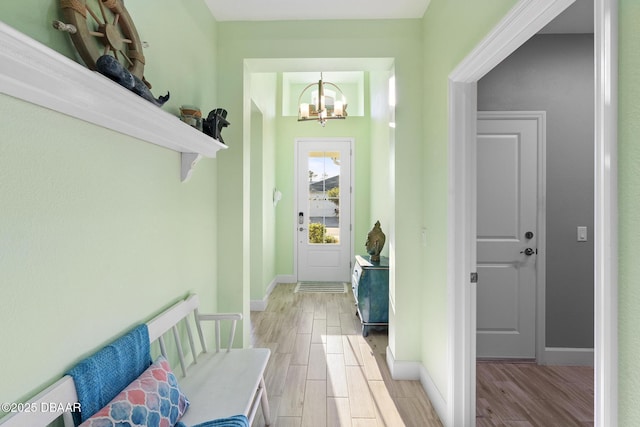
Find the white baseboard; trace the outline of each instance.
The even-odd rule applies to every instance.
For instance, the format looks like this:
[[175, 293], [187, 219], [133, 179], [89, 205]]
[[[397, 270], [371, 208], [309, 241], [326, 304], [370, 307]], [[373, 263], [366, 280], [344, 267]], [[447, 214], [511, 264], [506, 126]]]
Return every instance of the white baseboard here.
[[386, 347], [386, 354], [387, 364], [390, 370], [391, 375], [394, 380], [420, 380], [420, 369], [421, 365], [419, 362], [409, 361], [397, 361], [389, 347]]
[[293, 275], [279, 275], [273, 280], [276, 280], [276, 283], [297, 283], [297, 278]]
[[575, 366], [594, 366], [594, 348], [573, 348], [547, 347], [545, 350], [543, 365], [550, 365]]
[[447, 407], [446, 402], [425, 368], [420, 362], [412, 361], [397, 361], [389, 347], [387, 347], [386, 352], [387, 365], [388, 365], [391, 375], [394, 380], [419, 380], [434, 408], [444, 425], [449, 425], [445, 422], [447, 413]]
[[278, 276], [273, 279], [267, 288], [264, 297], [260, 300], [250, 300], [250, 311], [265, 311], [267, 306], [267, 300], [270, 294], [273, 290], [277, 284], [281, 282], [278, 278], [282, 276]]
[[450, 425], [450, 422], [447, 418], [448, 411], [447, 410], [447, 405], [445, 400], [433, 381], [424, 366], [421, 363], [420, 368], [420, 382], [428, 397], [434, 409], [438, 415], [444, 426]]
[[251, 300], [250, 303], [250, 311], [265, 311], [267, 306], [266, 296], [265, 299], [261, 300]]

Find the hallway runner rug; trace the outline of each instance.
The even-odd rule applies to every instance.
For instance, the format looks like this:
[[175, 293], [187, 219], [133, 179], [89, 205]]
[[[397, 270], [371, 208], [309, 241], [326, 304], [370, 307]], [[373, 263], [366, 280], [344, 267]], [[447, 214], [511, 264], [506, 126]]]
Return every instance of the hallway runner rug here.
[[347, 290], [347, 284], [339, 282], [299, 282], [295, 289], [295, 293], [345, 293]]

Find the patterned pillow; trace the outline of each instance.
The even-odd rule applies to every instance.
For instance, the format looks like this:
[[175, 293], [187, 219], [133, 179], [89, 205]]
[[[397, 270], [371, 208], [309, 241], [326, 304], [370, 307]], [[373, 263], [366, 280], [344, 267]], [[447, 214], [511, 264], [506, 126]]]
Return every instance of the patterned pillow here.
[[188, 408], [190, 402], [179, 389], [177, 380], [165, 358], [160, 356], [152, 365], [103, 408], [79, 426], [82, 427], [110, 427], [123, 425], [157, 427], [173, 427]]

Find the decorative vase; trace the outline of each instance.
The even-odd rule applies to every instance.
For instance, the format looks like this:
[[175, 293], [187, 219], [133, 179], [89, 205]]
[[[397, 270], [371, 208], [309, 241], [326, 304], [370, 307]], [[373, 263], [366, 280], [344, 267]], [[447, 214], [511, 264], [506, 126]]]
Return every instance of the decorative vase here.
[[200, 109], [196, 107], [188, 105], [184, 105], [180, 107], [180, 119], [184, 122], [197, 129], [201, 131], [203, 130], [203, 125], [202, 114]]
[[370, 261], [375, 262], [380, 262], [380, 254], [384, 246], [386, 239], [386, 235], [382, 232], [379, 221], [376, 222], [373, 228], [368, 234], [367, 240], [365, 245], [367, 252], [370, 256]]

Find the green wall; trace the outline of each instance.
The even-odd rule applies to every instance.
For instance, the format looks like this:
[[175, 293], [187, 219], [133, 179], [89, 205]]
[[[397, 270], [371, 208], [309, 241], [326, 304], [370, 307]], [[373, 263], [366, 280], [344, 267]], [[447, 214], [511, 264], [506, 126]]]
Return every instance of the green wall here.
[[[355, 243], [356, 253], [366, 253], [365, 245], [367, 234], [373, 227], [376, 221], [380, 221], [382, 230], [388, 237], [390, 229], [392, 211], [389, 201], [392, 195], [391, 183], [390, 179], [393, 160], [391, 149], [395, 136], [395, 129], [389, 125], [394, 119], [395, 106], [390, 105], [389, 96], [389, 79], [394, 73], [394, 70], [370, 71], [369, 76], [370, 125], [370, 136], [367, 144], [370, 154], [370, 170], [365, 182], [358, 180], [358, 189], [364, 193], [368, 199], [361, 201], [362, 205], [369, 204], [369, 217], [365, 223], [366, 229], [363, 234], [357, 234]], [[387, 240], [382, 252], [382, 256], [388, 256], [390, 244]]]
[[[429, 242], [425, 257], [423, 304], [425, 308], [422, 322], [424, 326], [422, 362], [442, 392], [446, 389], [447, 369], [446, 343], [444, 338], [446, 321], [446, 274], [444, 258], [446, 243], [447, 137], [447, 75], [508, 10], [516, 2], [512, 0], [479, 3], [472, 1], [448, 2], [444, 0], [433, 0], [424, 18], [425, 81], [424, 85], [425, 113], [425, 167], [428, 171], [424, 180], [425, 210]], [[618, 394], [620, 426], [640, 425], [640, 408], [637, 404], [640, 390], [636, 377], [640, 367], [640, 362], [636, 356], [640, 349], [640, 335], [637, 328], [640, 323], [640, 291], [637, 285], [640, 267], [636, 259], [636, 238], [640, 233], [640, 188], [637, 183], [640, 177], [640, 146], [637, 136], [640, 132], [640, 108], [637, 100], [640, 95], [640, 81], [636, 75], [640, 64], [640, 34], [637, 30], [637, 23], [640, 18], [640, 3], [634, 0], [619, 0], [619, 141], [619, 195], [619, 387]]]
[[422, 256], [421, 264], [424, 268], [421, 275], [423, 333], [421, 337], [422, 349], [421, 360], [442, 396], [446, 398], [449, 372], [447, 290], [447, 270], [449, 173], [448, 164], [449, 127], [448, 75], [511, 8], [516, 0], [504, 0], [488, 2], [432, 0], [424, 19], [424, 71], [423, 92], [424, 100], [424, 167], [425, 173], [421, 191], [424, 198], [424, 211], [427, 246]]
[[[245, 59], [286, 59], [297, 58], [301, 63], [310, 58], [326, 58], [351, 60], [355, 58], [392, 58], [395, 65], [398, 95], [397, 124], [395, 132], [396, 148], [392, 157], [398, 166], [394, 168], [389, 167], [390, 158], [379, 159], [383, 164], [372, 167], [393, 170], [397, 190], [389, 198], [387, 205], [396, 209], [398, 216], [389, 215], [388, 234], [390, 255], [397, 267], [392, 281], [397, 283], [394, 316], [390, 340], [392, 350], [398, 360], [418, 360], [420, 356], [419, 325], [415, 321], [420, 311], [420, 284], [414, 279], [421, 275], [420, 258], [421, 197], [416, 195], [416, 183], [422, 175], [421, 115], [422, 99], [418, 89], [422, 83], [422, 57], [416, 53], [421, 51], [421, 20], [389, 20], [382, 21], [233, 22], [219, 22], [218, 52], [220, 60], [219, 73], [219, 100], [232, 112], [245, 111], [246, 102], [240, 95], [245, 87]], [[224, 162], [219, 164], [219, 172], [224, 178], [224, 188], [220, 187], [220, 196], [231, 201], [219, 205], [219, 218], [225, 218], [225, 227], [220, 229], [220, 242], [225, 241], [225, 255], [220, 260], [226, 267], [220, 283], [236, 283], [239, 289], [248, 289], [249, 252], [248, 247], [250, 239], [237, 213], [248, 210], [249, 202], [231, 198], [235, 194], [239, 194], [250, 179], [248, 172], [243, 173], [243, 164], [249, 164], [248, 142], [243, 141], [241, 117], [236, 114], [228, 133], [232, 147], [242, 147], [243, 153], [229, 153]], [[277, 215], [277, 275], [292, 274], [291, 255], [291, 222], [286, 216], [292, 213], [292, 195], [283, 190], [284, 198]], [[291, 172], [279, 168], [293, 167], [292, 151], [288, 154], [287, 144], [291, 144], [295, 136], [307, 136], [294, 131], [279, 129], [276, 151], [277, 172], [276, 181], [278, 187], [290, 186]], [[358, 122], [355, 116], [341, 124], [332, 122], [325, 128], [327, 136], [349, 136], [354, 132], [341, 127]], [[233, 291], [225, 286], [225, 295], [219, 294], [220, 300], [233, 307], [243, 307], [242, 290]], [[364, 239], [372, 224], [356, 225], [355, 235]], [[364, 176], [357, 185], [365, 189], [370, 176]], [[362, 145], [356, 155], [368, 155]], [[365, 203], [369, 205], [366, 193], [361, 193]], [[362, 128], [369, 132], [371, 123]], [[372, 214], [368, 213], [364, 221], [370, 220]], [[339, 35], [337, 40], [330, 39]]]
[[640, 234], [640, 143], [640, 105], [638, 101], [640, 94], [640, 80], [637, 73], [640, 68], [640, 33], [637, 25], [640, 19], [640, 3], [635, 0], [619, 0], [619, 142], [619, 283], [619, 376], [620, 382], [618, 394], [620, 426], [629, 426], [640, 425], [640, 386], [637, 379], [640, 368], [640, 360], [637, 356], [640, 351], [640, 289], [638, 285], [640, 274], [640, 265], [637, 260], [638, 249], [637, 238]]
[[[243, 224], [250, 205], [242, 196], [250, 157], [244, 137], [244, 58], [393, 57], [398, 85], [397, 128], [388, 139], [389, 157], [371, 151], [371, 171], [388, 166], [388, 181], [395, 185], [389, 192], [389, 252], [396, 265], [394, 329], [390, 334], [390, 345], [397, 360], [421, 361], [444, 397], [448, 375], [446, 285], [448, 124], [447, 75], [514, 4], [515, 0], [489, 2], [432, 0], [423, 21], [389, 21], [293, 23], [215, 23], [202, 3], [145, 0], [127, 3], [143, 40], [149, 41], [147, 75], [158, 95], [169, 89], [173, 96], [166, 110], [176, 113], [182, 103], [199, 104], [204, 111], [217, 106], [228, 108], [232, 125], [223, 133], [230, 147], [215, 160], [201, 160], [189, 184], [179, 183], [179, 154], [1, 95], [0, 120], [3, 136], [0, 145], [0, 267], [0, 321], [4, 326], [0, 339], [10, 349], [1, 355], [0, 401], [21, 400], [59, 377], [73, 362], [137, 322], [142, 321], [191, 290], [202, 294], [205, 309], [248, 310], [248, 263], [243, 258], [249, 235]], [[634, 379], [640, 367], [636, 354], [640, 351], [640, 293], [635, 279], [640, 273], [635, 257], [635, 237], [640, 233], [639, 134], [638, 82], [640, 5], [634, 0], [620, 0], [619, 245], [620, 284], [619, 288], [620, 426], [640, 424], [639, 387]], [[56, 0], [24, 0], [20, 2], [0, 2], [0, 19], [69, 57], [75, 56], [65, 36], [50, 29], [50, 20], [57, 16]], [[284, 215], [288, 196], [284, 190], [283, 202], [276, 210], [277, 238], [291, 242], [278, 234], [292, 228]], [[277, 139], [272, 158], [262, 168], [289, 156]], [[369, 124], [361, 131], [374, 140], [382, 129]], [[290, 274], [292, 266], [285, 263], [274, 266], [274, 274]], [[341, 34], [338, 40], [318, 40], [313, 34]], [[286, 179], [287, 170], [275, 172], [276, 186]], [[426, 228], [427, 248], [420, 246], [420, 228]], [[369, 220], [374, 219], [377, 203], [370, 203]], [[276, 245], [277, 256], [290, 249]], [[172, 32], [159, 24], [171, 20]], [[41, 326], [55, 318], [55, 328]]]
[[363, 252], [363, 243], [367, 232], [366, 227], [369, 216], [369, 201], [368, 182], [370, 148], [369, 141], [369, 119], [361, 117], [351, 117], [343, 121], [329, 121], [323, 129], [318, 123], [308, 122], [297, 122], [297, 117], [279, 117], [278, 122], [278, 142], [276, 163], [277, 179], [278, 186], [285, 195], [278, 209], [276, 245], [277, 253], [277, 267], [280, 275], [292, 275], [294, 270], [294, 229], [295, 215], [294, 208], [296, 201], [296, 196], [294, 192], [295, 146], [295, 138], [323, 138], [348, 137], [354, 139], [355, 168], [352, 172], [354, 188], [353, 200], [354, 212], [354, 247], [357, 254]]
[[[283, 201], [277, 217], [278, 222], [277, 243], [278, 255], [277, 260], [278, 272], [282, 275], [291, 275], [294, 270], [294, 240], [292, 224], [295, 220], [294, 168], [295, 164], [295, 138], [326, 138], [349, 137], [354, 139], [354, 147], [355, 168], [352, 172], [353, 179], [354, 231], [354, 254], [366, 254], [365, 243], [368, 232], [376, 221], [380, 220], [383, 231], [388, 231], [390, 211], [389, 200], [390, 195], [389, 172], [389, 141], [392, 133], [389, 128], [387, 87], [390, 70], [365, 71], [365, 88], [362, 108], [365, 116], [349, 116], [345, 121], [329, 121], [324, 128], [316, 123], [298, 122], [296, 117], [279, 115], [277, 122], [278, 129], [277, 134], [278, 143], [276, 164], [278, 186], [288, 196]], [[388, 255], [390, 246], [386, 244], [382, 255]]]
[[25, 0], [19, 2], [5, 1], [0, 3], [0, 20], [45, 45], [72, 59], [76, 58], [76, 52], [67, 34], [57, 31], [52, 28], [52, 20], [62, 20], [58, 1], [54, 0]]
[[[277, 270], [280, 275], [286, 276], [294, 273], [294, 229], [296, 196], [294, 191], [295, 173], [295, 138], [353, 138], [354, 167], [352, 174], [354, 231], [354, 249], [356, 253], [364, 253], [363, 244], [367, 231], [367, 226], [370, 221], [370, 193], [371, 143], [369, 104], [369, 96], [363, 98], [365, 116], [350, 116], [343, 121], [328, 121], [324, 128], [316, 122], [297, 122], [297, 116], [284, 116], [280, 113], [277, 118], [277, 138], [278, 142], [274, 167], [276, 171], [277, 185], [287, 197], [283, 197], [282, 205], [279, 209], [277, 219], [276, 247], [277, 253]], [[367, 88], [369, 79], [367, 74], [364, 81]]]
[[276, 275], [276, 213], [280, 207], [273, 204], [273, 192], [276, 187], [275, 177], [276, 173], [275, 162], [276, 136], [277, 73], [252, 73], [250, 82], [251, 106], [251, 121], [249, 134], [251, 154], [251, 166], [250, 171], [251, 193], [250, 207], [251, 221], [251, 260], [251, 290], [250, 297], [251, 301], [258, 301], [263, 300]]
[[[217, 237], [217, 160], [202, 159], [188, 183], [180, 183], [180, 154], [4, 95], [0, 95], [0, 198], [2, 205], [0, 212], [0, 315], [2, 351], [0, 358], [0, 402], [22, 401], [58, 378], [77, 361], [136, 324], [145, 321], [191, 291], [200, 294], [204, 312], [216, 311]], [[204, 4], [167, 1], [126, 2], [143, 40], [148, 40], [146, 77], [154, 84], [154, 94], [170, 90], [173, 97], [166, 110], [174, 112], [181, 103], [199, 103], [205, 110], [215, 101], [215, 58], [213, 50], [201, 48], [205, 44], [215, 46], [216, 28]], [[70, 42], [50, 27], [51, 18], [56, 17], [58, 1], [51, 0], [0, 3], [0, 16], [3, 21], [68, 55]], [[168, 21], [183, 41], [171, 43], [173, 37], [157, 23]]]

